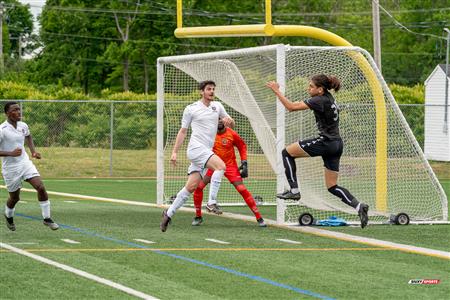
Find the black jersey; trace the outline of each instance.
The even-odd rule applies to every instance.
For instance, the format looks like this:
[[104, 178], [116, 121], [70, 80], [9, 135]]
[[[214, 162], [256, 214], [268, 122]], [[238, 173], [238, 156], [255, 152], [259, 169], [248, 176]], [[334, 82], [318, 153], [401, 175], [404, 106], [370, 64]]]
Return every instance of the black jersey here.
[[309, 99], [304, 101], [309, 108], [313, 110], [315, 116], [316, 122], [320, 135], [327, 137], [330, 139], [335, 139], [340, 138], [339, 129], [339, 109], [336, 102], [334, 97], [328, 92], [321, 96], [315, 96]]

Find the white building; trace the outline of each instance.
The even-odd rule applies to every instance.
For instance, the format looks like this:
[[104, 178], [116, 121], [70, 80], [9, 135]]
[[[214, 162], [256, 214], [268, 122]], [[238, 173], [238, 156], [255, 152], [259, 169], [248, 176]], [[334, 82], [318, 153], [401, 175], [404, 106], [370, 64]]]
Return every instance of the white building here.
[[[426, 159], [441, 161], [450, 161], [450, 111], [449, 106], [445, 107], [446, 95], [445, 91], [446, 79], [445, 64], [441, 64], [437, 66], [426, 80], [425, 83], [425, 135], [424, 150]], [[450, 83], [449, 81], [448, 94], [448, 105], [450, 105]], [[450, 66], [447, 73], [450, 77]], [[447, 123], [445, 123], [445, 117], [447, 117]]]

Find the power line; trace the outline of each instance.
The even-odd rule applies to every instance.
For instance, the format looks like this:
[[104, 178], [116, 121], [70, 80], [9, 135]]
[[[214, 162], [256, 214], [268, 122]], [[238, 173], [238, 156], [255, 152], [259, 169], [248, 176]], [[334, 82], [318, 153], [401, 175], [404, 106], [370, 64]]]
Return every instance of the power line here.
[[373, 0], [372, 0], [376, 5], [394, 21], [394, 23], [404, 30], [412, 34], [416, 35], [432, 37], [434, 38], [446, 40], [446, 38], [432, 34], [423, 33], [419, 33], [411, 30], [407, 27], [401, 23], [395, 18], [382, 6], [378, 3]]

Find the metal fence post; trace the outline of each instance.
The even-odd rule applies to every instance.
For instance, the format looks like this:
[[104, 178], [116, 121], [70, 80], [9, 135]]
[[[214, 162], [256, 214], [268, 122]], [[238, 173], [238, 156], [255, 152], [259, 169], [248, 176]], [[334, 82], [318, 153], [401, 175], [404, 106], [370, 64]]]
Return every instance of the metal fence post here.
[[109, 175], [112, 176], [113, 174], [113, 145], [114, 139], [113, 141], [114, 129], [114, 102], [111, 102], [110, 109], [110, 158]]

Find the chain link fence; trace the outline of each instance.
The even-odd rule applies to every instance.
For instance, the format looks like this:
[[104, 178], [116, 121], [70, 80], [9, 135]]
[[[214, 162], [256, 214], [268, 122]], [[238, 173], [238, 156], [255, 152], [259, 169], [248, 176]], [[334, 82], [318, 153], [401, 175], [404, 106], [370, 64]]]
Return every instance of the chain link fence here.
[[[111, 101], [89, 100], [85, 101], [67, 100], [11, 100], [19, 103], [22, 109], [23, 121], [29, 125], [37, 150], [42, 154], [43, 159], [34, 161], [42, 175], [48, 178], [65, 178], [120, 177], [156, 177], [156, 101]], [[424, 143], [424, 128], [425, 104], [403, 104], [399, 107], [423, 150]], [[1, 100], [3, 106], [8, 100]]]
[[[22, 120], [28, 124], [37, 150], [42, 154], [43, 159], [34, 161], [40, 172], [45, 178], [78, 177], [155, 177], [156, 121], [156, 101], [104, 101], [90, 100], [86, 101], [64, 100], [47, 101], [43, 100], [11, 100], [20, 103], [22, 111]], [[3, 106], [8, 100], [1, 100]]]

